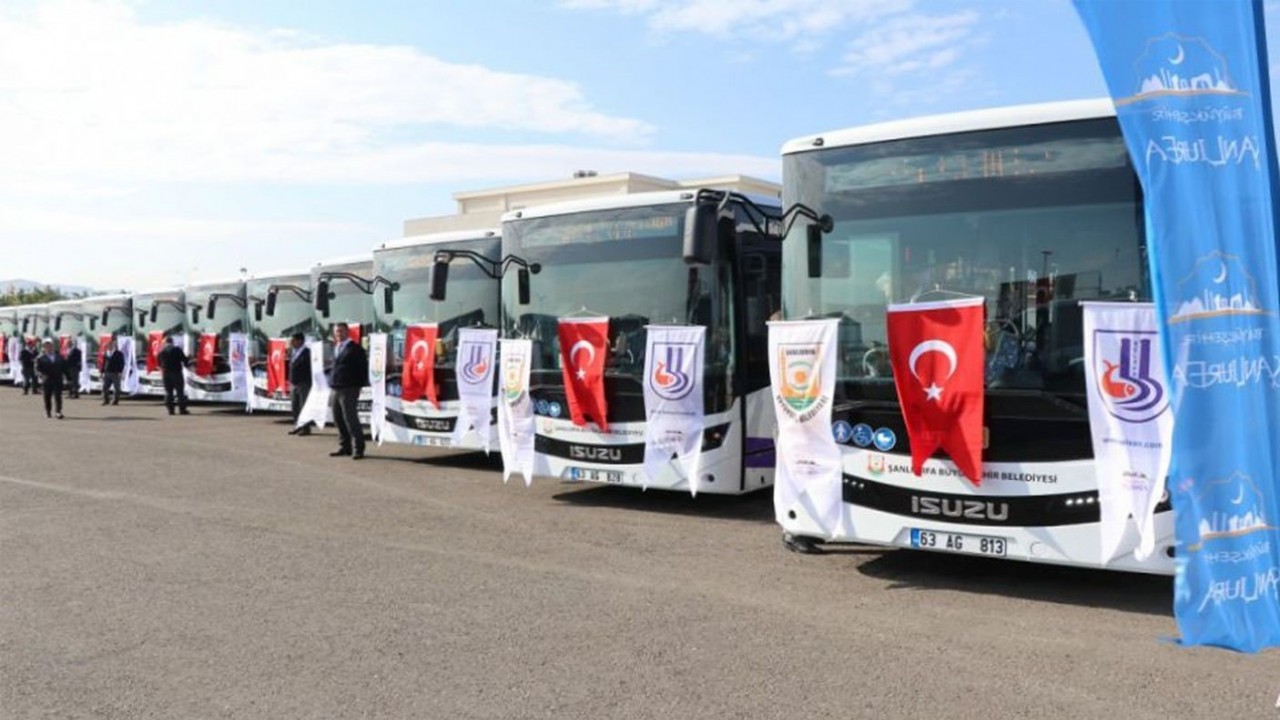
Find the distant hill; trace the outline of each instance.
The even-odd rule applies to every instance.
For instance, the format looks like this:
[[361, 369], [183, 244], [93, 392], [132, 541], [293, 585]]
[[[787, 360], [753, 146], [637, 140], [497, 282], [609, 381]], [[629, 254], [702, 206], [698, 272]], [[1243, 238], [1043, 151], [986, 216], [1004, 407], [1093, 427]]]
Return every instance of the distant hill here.
[[94, 294], [95, 290], [87, 286], [67, 285], [40, 282], [23, 279], [0, 280], [0, 294], [10, 294], [20, 291], [29, 292], [43, 289], [47, 286], [51, 286], [56, 290], [65, 295], [72, 296]]

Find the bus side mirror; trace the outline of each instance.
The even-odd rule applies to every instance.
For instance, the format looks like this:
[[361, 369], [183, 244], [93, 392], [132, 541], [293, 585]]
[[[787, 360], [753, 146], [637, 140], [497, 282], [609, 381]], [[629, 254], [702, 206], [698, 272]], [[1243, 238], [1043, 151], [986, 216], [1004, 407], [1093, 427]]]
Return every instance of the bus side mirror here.
[[108, 324], [109, 310], [103, 310], [101, 315], [100, 322], [104, 327]]
[[278, 291], [273, 288], [268, 291], [266, 302], [266, 306], [265, 311], [267, 316], [274, 316], [275, 313]]
[[807, 274], [808, 278], [822, 278], [822, 238], [823, 230], [820, 224], [808, 224], [806, 228]]
[[261, 322], [263, 318], [263, 303], [260, 301], [254, 301], [254, 317], [256, 322]]
[[193, 324], [198, 324], [200, 321], [200, 306], [191, 306], [191, 316]]
[[157, 322], [158, 318], [158, 306], [153, 304], [150, 309], [149, 318], [151, 323]]
[[213, 320], [215, 317], [217, 298], [212, 296], [207, 303], [206, 315], [209, 320]]
[[88, 320], [89, 328], [92, 332], [96, 327], [97, 318], [93, 317], [89, 317]]
[[530, 277], [531, 274], [528, 268], [519, 268], [517, 272], [517, 278], [518, 304], [523, 305], [527, 305], [531, 302]]
[[437, 302], [445, 300], [446, 296], [446, 289], [449, 271], [449, 264], [448, 260], [438, 259], [433, 264], [430, 292], [429, 295], [430, 299]]
[[62, 324], [62, 315], [56, 315], [54, 321], [54, 327], [55, 331], [60, 331]]
[[146, 311], [138, 311], [138, 324], [141, 328], [146, 325], [147, 315]]
[[315, 304], [316, 309], [321, 313], [323, 317], [328, 318], [330, 314], [330, 305], [329, 282], [326, 280], [322, 280], [317, 283], [316, 291]]
[[383, 288], [383, 298], [384, 312], [390, 314], [394, 312], [394, 290], [390, 285]]
[[684, 261], [688, 264], [709, 264], [712, 256], [712, 243], [718, 234], [718, 207], [711, 203], [696, 203], [687, 210], [683, 236], [683, 246], [682, 253]]

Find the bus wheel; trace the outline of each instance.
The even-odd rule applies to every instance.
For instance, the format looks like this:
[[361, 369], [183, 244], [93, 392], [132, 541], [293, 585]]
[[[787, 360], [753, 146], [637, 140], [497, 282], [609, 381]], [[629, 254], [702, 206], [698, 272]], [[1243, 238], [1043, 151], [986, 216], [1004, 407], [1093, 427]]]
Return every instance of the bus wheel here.
[[782, 539], [783, 545], [790, 551], [802, 554], [822, 554], [823, 550], [818, 546], [821, 542], [819, 539], [805, 536], [794, 535], [788, 532], [784, 532]]

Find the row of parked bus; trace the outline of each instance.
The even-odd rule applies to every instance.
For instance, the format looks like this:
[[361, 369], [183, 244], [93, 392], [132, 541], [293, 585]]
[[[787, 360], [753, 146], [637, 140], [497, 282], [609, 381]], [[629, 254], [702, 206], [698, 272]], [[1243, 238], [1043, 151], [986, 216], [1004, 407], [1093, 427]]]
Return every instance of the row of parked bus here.
[[[768, 319], [839, 318], [837, 391], [832, 432], [844, 455], [844, 507], [851, 535], [824, 539], [912, 547], [923, 530], [942, 540], [935, 548], [1050, 563], [1097, 566], [1099, 517], [1084, 385], [1081, 299], [1142, 300], [1149, 298], [1141, 192], [1108, 100], [989, 110], [877, 125], [800, 138], [784, 145], [783, 201], [709, 189], [617, 196], [512, 211], [492, 230], [416, 237], [380, 245], [367, 255], [319, 262], [307, 270], [0, 310], [0, 334], [85, 338], [90, 360], [106, 335], [133, 334], [140, 369], [160, 334], [217, 335], [212, 371], [190, 381], [194, 400], [247, 402], [255, 410], [287, 411], [287, 396], [267, 383], [267, 352], [293, 333], [324, 338], [335, 321], [388, 334], [387, 441], [449, 446], [458, 413], [450, 347], [463, 327], [489, 327], [533, 343], [530, 395], [536, 412], [536, 475], [637, 486], [644, 483], [643, 367], [647, 323], [706, 326], [705, 424], [700, 479], [701, 492], [738, 494], [772, 485], [774, 421], [769, 385]], [[887, 354], [886, 305], [913, 301], [932, 292], [983, 296], [987, 317], [985, 481], [977, 488], [955, 473], [915, 477]], [[609, 432], [573, 427], [567, 407], [557, 335], [558, 320], [580, 314], [609, 318], [605, 385]], [[406, 357], [405, 329], [417, 323], [437, 323], [441, 349], [435, 359], [439, 404], [402, 402], [396, 387]], [[1162, 573], [1172, 572], [1172, 513], [1163, 505], [1156, 518], [1162, 551], [1141, 562], [1126, 554], [1107, 567]], [[227, 337], [246, 332], [254, 381], [246, 397], [233, 397]], [[791, 536], [816, 535], [817, 520], [800, 506], [778, 515]], [[687, 487], [674, 472], [646, 483], [671, 491]], [[161, 394], [159, 374], [143, 372], [140, 393]]]

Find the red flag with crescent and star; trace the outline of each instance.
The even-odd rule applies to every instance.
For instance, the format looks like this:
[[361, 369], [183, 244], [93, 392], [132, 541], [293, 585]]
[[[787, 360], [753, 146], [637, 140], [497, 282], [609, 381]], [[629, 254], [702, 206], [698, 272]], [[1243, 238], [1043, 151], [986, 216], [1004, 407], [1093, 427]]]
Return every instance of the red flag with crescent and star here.
[[146, 359], [146, 372], [151, 373], [155, 372], [159, 366], [158, 355], [163, 347], [164, 335], [164, 331], [152, 331], [148, 333], [148, 343]]
[[214, 371], [214, 360], [216, 352], [217, 334], [213, 333], [203, 333], [199, 336], [195, 369], [196, 375], [200, 377], [209, 377]]
[[348, 324], [348, 332], [350, 341], [360, 346], [362, 339], [362, 326], [360, 323], [352, 322]]
[[288, 352], [286, 338], [269, 338], [267, 345], [267, 367], [266, 391], [269, 396], [274, 396], [279, 392], [288, 391], [286, 365]]
[[981, 485], [982, 464], [984, 391], [983, 297], [954, 300], [894, 305], [888, 308], [887, 324], [889, 352], [898, 397], [912, 452], [912, 472], [920, 477], [924, 461], [941, 448], [947, 453], [960, 471], [976, 485]]
[[604, 371], [608, 348], [608, 317], [588, 317], [584, 318], [561, 318], [558, 322], [558, 333], [563, 376], [568, 408], [574, 425], [585, 426], [589, 417], [602, 431], [607, 431], [607, 406], [604, 385]]
[[434, 369], [438, 335], [438, 324], [410, 324], [406, 329], [405, 335], [403, 368], [401, 378], [401, 397], [403, 401], [414, 402], [425, 396], [435, 408], [439, 409], [438, 390], [435, 380]]
[[71, 336], [68, 334], [63, 334], [59, 336], [59, 355], [66, 358], [73, 344]]
[[97, 367], [101, 370], [105, 370], [104, 361], [106, 349], [107, 345], [112, 341], [114, 335], [108, 334], [98, 336]]

